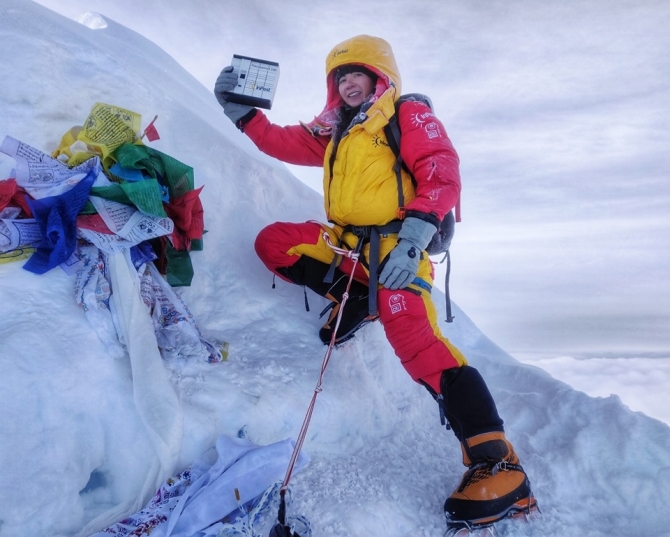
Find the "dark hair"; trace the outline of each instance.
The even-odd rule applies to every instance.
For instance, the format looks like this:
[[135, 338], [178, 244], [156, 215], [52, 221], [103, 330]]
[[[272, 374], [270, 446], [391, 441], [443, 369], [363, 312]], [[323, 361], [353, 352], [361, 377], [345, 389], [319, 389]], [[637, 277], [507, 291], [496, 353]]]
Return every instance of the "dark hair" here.
[[335, 82], [339, 84], [339, 79], [343, 76], [350, 73], [356, 72], [360, 72], [365, 74], [371, 78], [375, 84], [378, 76], [372, 71], [364, 65], [356, 64], [346, 64], [336, 68], [335, 74]]

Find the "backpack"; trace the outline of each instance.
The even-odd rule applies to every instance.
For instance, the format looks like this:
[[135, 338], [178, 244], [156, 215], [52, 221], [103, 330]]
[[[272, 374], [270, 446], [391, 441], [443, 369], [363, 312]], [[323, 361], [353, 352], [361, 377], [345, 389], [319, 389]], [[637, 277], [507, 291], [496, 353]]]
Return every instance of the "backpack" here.
[[[404, 205], [404, 198], [402, 188], [401, 170], [404, 169], [409, 175], [416, 186], [416, 180], [403, 161], [400, 153], [401, 133], [397, 119], [400, 107], [405, 101], [418, 101], [424, 103], [433, 111], [432, 102], [429, 97], [423, 94], [413, 93], [402, 95], [395, 103], [395, 113], [384, 129], [385, 134], [390, 147], [396, 156], [396, 162], [394, 166], [398, 187], [398, 206], [402, 209]], [[454, 318], [451, 311], [451, 303], [449, 293], [449, 280], [451, 265], [449, 249], [455, 230], [455, 222], [460, 220], [460, 214], [458, 220], [454, 215], [454, 211], [450, 211], [443, 219], [426, 249], [430, 256], [435, 255], [446, 254], [440, 263], [447, 259], [447, 269], [445, 278], [446, 322], [452, 322]], [[457, 214], [459, 210], [458, 204], [456, 210]]]

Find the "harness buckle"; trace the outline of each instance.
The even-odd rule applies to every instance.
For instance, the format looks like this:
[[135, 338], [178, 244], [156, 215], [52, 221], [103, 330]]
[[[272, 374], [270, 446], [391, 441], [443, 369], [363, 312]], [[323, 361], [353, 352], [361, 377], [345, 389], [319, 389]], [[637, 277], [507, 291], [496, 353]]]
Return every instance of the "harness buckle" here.
[[346, 227], [346, 231], [350, 232], [354, 235], [359, 238], [366, 238], [370, 237], [372, 230], [372, 226], [359, 226], [351, 225]]

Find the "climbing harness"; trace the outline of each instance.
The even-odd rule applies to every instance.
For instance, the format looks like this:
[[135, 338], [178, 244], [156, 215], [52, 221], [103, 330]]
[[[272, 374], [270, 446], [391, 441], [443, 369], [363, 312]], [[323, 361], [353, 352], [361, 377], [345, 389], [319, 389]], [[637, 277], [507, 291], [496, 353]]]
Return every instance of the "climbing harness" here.
[[[371, 316], [378, 316], [377, 303], [378, 274], [379, 266], [380, 238], [395, 233], [399, 232], [402, 226], [402, 221], [395, 220], [384, 225], [378, 226], [373, 225], [363, 226], [348, 225], [343, 228], [343, 233], [348, 232], [357, 237], [357, 243], [354, 250], [362, 251], [363, 246], [369, 242], [369, 264], [368, 268], [369, 278], [369, 290], [370, 288], [368, 311]], [[328, 283], [332, 282], [336, 266], [339, 264], [339, 257], [337, 254], [332, 263], [324, 281]], [[336, 253], [343, 251], [349, 251], [332, 247]]]

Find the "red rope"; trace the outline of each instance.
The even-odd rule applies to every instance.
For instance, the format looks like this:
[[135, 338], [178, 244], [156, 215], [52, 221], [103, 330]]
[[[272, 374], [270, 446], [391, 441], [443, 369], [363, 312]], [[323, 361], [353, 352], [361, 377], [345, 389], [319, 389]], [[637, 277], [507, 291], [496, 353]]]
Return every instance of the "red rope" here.
[[330, 359], [334, 347], [336, 336], [340, 323], [345, 304], [349, 296], [348, 294], [359, 257], [359, 253], [356, 251], [341, 249], [333, 245], [327, 233], [323, 233], [323, 238], [330, 248], [336, 253], [353, 259], [353, 267], [349, 277], [345, 292], [343, 294], [330, 342], [325, 354], [322, 364], [320, 374], [314, 392], [294, 448], [280, 492], [283, 500], [298, 457], [303, 445], [311, 419], [318, 393], [322, 391], [322, 385], [324, 374]]

